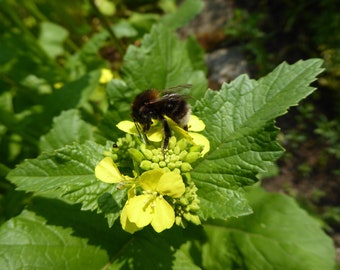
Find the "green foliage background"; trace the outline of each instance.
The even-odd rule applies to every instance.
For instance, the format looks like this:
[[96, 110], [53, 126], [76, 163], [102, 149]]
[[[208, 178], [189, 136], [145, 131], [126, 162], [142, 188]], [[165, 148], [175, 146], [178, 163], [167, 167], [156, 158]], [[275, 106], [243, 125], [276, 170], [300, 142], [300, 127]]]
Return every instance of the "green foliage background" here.
[[[204, 53], [193, 37], [181, 42], [174, 31], [195, 16], [202, 9], [202, 1], [188, 0], [174, 13], [169, 12], [175, 7], [173, 1], [160, 1], [156, 9], [142, 12], [149, 5], [136, 5], [134, 13], [126, 18], [123, 13], [132, 10], [129, 1], [114, 4], [105, 0], [101, 4], [117, 18], [109, 27], [88, 29], [91, 25], [70, 18], [75, 15], [102, 18], [104, 27], [108, 22], [103, 14], [103, 6], [90, 3], [65, 4], [63, 25], [54, 23], [61, 14], [51, 12], [55, 7], [33, 2], [25, 3], [20, 11], [30, 13], [22, 20], [14, 8], [19, 6], [15, 1], [2, 1], [3, 9], [1, 16], [3, 32], [0, 42], [1, 62], [0, 130], [1, 134], [1, 196], [0, 265], [1, 269], [159, 269], [332, 269], [334, 265], [334, 250], [331, 239], [322, 231], [320, 224], [286, 195], [266, 193], [257, 183], [259, 173], [266, 172], [284, 151], [276, 140], [278, 129], [274, 124], [275, 119], [315, 90], [310, 85], [321, 71], [322, 60], [316, 59], [300, 61], [292, 65], [283, 63], [263, 78], [254, 81], [244, 74], [232, 82], [223, 84], [219, 91], [207, 90], [206, 70], [203, 58]], [[148, 227], [133, 235], [125, 233], [116, 221], [125, 199], [125, 194], [111, 185], [100, 182], [94, 177], [94, 168], [113, 141], [122, 135], [114, 126], [121, 120], [129, 119], [130, 104], [135, 95], [145, 89], [153, 87], [162, 89], [184, 83], [194, 84], [191, 93], [193, 110], [207, 125], [204, 135], [211, 141], [211, 151], [193, 166], [192, 178], [199, 189], [203, 226], [175, 227], [158, 235]], [[118, 54], [125, 51], [123, 61], [118, 56], [108, 65], [97, 52], [108, 46], [110, 37], [116, 45]], [[105, 86], [99, 82], [101, 71], [104, 67], [112, 69], [116, 77]], [[88, 41], [82, 45], [80, 36], [86, 33]], [[159, 9], [170, 14], [159, 17]], [[138, 45], [128, 45], [138, 41]]]

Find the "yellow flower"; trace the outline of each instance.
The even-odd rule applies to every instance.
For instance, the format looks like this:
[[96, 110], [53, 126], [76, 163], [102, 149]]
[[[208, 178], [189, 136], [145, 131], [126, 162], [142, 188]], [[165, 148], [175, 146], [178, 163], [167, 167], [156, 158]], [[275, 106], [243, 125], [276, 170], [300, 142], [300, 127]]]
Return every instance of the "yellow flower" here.
[[173, 208], [164, 198], [164, 196], [168, 196], [172, 198], [179, 198], [185, 191], [185, 186], [182, 178], [180, 174], [173, 172], [165, 172], [161, 169], [153, 169], [155, 170], [146, 171], [140, 176], [139, 183], [143, 190], [143, 194], [129, 198], [122, 211], [120, 220], [123, 228], [126, 231], [132, 233], [150, 224], [156, 232], [160, 232], [164, 230], [172, 227], [175, 221], [175, 213]]
[[58, 82], [53, 85], [55, 89], [59, 89], [63, 87], [64, 84], [62, 82]]
[[111, 70], [109, 69], [104, 68], [102, 69], [101, 70], [101, 75], [99, 81], [99, 82], [103, 84], [107, 83], [111, 80], [112, 80], [114, 76]]
[[[204, 122], [194, 115], [191, 115], [188, 124], [188, 133], [180, 127], [170, 118], [165, 116], [165, 117], [171, 128], [171, 129], [180, 134], [194, 144], [203, 146], [202, 157], [210, 150], [210, 143], [208, 139], [204, 136], [196, 132], [204, 131], [205, 127]], [[162, 141], [163, 137], [163, 128], [159, 121], [155, 120], [153, 125], [151, 127], [146, 133], [147, 139], [153, 142], [158, 142]], [[117, 126], [119, 129], [127, 133], [132, 134], [139, 135], [138, 131], [134, 122], [125, 120], [118, 123]]]

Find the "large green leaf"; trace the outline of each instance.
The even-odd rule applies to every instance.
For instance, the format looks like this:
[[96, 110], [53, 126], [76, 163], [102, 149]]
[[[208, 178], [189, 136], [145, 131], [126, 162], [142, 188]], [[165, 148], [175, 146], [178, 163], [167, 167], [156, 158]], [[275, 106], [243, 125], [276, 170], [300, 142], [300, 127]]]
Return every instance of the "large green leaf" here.
[[62, 148], [53, 152], [45, 153], [40, 156], [36, 159], [27, 160], [10, 172], [7, 177], [12, 183], [16, 184], [18, 189], [36, 193], [47, 196], [62, 196], [68, 201], [75, 203], [82, 203], [82, 210], [96, 210], [104, 212], [108, 219], [110, 227], [116, 218], [118, 218], [125, 194], [125, 190], [119, 190], [113, 185], [107, 184], [100, 181], [95, 178], [94, 171], [96, 165], [103, 157], [103, 147], [92, 142], [87, 142], [86, 144], [80, 145], [76, 144]]
[[227, 222], [212, 222], [205, 226], [205, 230], [207, 234], [207, 242], [203, 247], [203, 265], [205, 269], [223, 269], [276, 270], [280, 269], [285, 270], [315, 270], [329, 270], [333, 269], [335, 260], [335, 254], [332, 241], [320, 228], [320, 223], [311, 217], [294, 202], [294, 200], [284, 195], [267, 193], [259, 188], [252, 188], [247, 196], [254, 211], [254, 214], [244, 217], [231, 219]]
[[292, 65], [282, 64], [271, 73], [257, 81], [251, 80], [246, 76], [241, 76], [229, 84], [224, 84], [220, 91], [208, 91], [203, 99], [197, 102], [195, 109], [206, 124], [205, 135], [211, 141], [211, 151], [194, 168], [192, 176], [199, 190], [203, 218], [211, 217], [224, 219], [233, 216], [238, 216], [249, 213], [250, 209], [247, 205], [240, 187], [251, 184], [257, 181], [256, 175], [267, 167], [281, 155], [282, 149], [276, 141], [277, 130], [273, 124], [275, 118], [285, 113], [289, 107], [295, 105], [314, 90], [309, 85], [322, 70], [321, 67], [322, 61], [317, 59], [304, 61], [300, 61]]
[[25, 210], [22, 214], [4, 223], [0, 228], [0, 268], [9, 270], [20, 269], [102, 269], [109, 259], [106, 251], [97, 245], [92, 245], [88, 243], [88, 239], [74, 236], [71, 228], [64, 228], [60, 226], [48, 225], [45, 219], [36, 215], [32, 212]]

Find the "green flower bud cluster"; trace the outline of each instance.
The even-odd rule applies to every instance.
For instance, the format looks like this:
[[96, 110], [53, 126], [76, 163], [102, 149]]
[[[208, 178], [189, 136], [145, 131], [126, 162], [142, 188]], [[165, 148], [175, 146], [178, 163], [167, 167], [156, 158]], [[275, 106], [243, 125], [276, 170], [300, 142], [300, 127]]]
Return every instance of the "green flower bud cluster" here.
[[184, 228], [187, 226], [187, 222], [189, 222], [193, 223], [197, 225], [201, 224], [200, 219], [198, 215], [198, 212], [200, 208], [199, 203], [200, 202], [196, 193], [198, 189], [197, 188], [194, 183], [190, 180], [187, 186], [186, 185], [186, 190], [182, 197], [176, 199], [175, 198], [173, 203], [175, 211], [175, 224]]
[[146, 171], [158, 168], [163, 168], [167, 171], [177, 171], [180, 173], [185, 173], [191, 171], [192, 169], [191, 163], [194, 163], [197, 159], [201, 157], [202, 146], [193, 146], [184, 138], [178, 140], [174, 136], [170, 138], [168, 148], [164, 149], [160, 147], [156, 147], [152, 145], [148, 145], [142, 144], [139, 150], [135, 149], [129, 149], [129, 152], [132, 158], [139, 166], [142, 170]]
[[112, 148], [110, 156], [113, 160], [115, 162], [121, 167], [131, 167], [131, 158], [128, 151], [130, 149], [136, 147], [136, 143], [132, 136], [130, 134], [126, 134], [126, 136], [118, 139], [116, 143], [114, 143]]

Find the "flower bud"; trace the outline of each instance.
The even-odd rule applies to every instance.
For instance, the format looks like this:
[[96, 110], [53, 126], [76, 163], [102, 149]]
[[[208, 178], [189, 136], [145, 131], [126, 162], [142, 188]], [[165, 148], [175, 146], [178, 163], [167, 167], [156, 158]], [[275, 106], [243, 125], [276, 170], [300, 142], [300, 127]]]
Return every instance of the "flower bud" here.
[[198, 215], [191, 215], [190, 221], [196, 225], [200, 225], [201, 223], [200, 219]]
[[170, 149], [174, 149], [174, 148], [176, 145], [177, 141], [176, 137], [172, 136], [169, 140], [168, 148]]
[[152, 171], [153, 169], [157, 169], [160, 168], [159, 164], [157, 163], [152, 163], [151, 166]]
[[188, 204], [188, 208], [187, 206], [188, 211], [198, 211], [200, 208], [198, 204], [199, 203], [193, 202], [189, 205]]
[[179, 155], [181, 151], [181, 149], [176, 145], [173, 150], [173, 152], [175, 155]]
[[201, 157], [201, 156], [200, 152], [189, 152], [185, 159], [186, 162], [191, 163], [195, 162], [197, 159]]
[[184, 211], [183, 216], [187, 221], [191, 221], [191, 216], [193, 215], [189, 214], [191, 213], [185, 212]]
[[185, 150], [187, 147], [187, 141], [184, 139], [182, 139], [177, 142], [177, 146], [179, 147], [181, 151]]
[[176, 173], [181, 174], [181, 171], [177, 168], [176, 168], [171, 171]]
[[145, 145], [143, 143], [140, 148], [141, 151], [145, 157], [147, 159], [151, 160], [153, 156], [153, 154], [151, 150], [147, 149]]
[[160, 160], [159, 156], [153, 156], [152, 158], [152, 162], [157, 163], [161, 162], [160, 161]]
[[182, 222], [182, 217], [181, 216], [177, 216], [176, 215], [175, 220], [176, 225], [181, 226]]
[[180, 204], [184, 205], [188, 205], [189, 203], [189, 202], [185, 197], [181, 197], [180, 200]]
[[166, 162], [162, 161], [158, 162], [158, 163], [161, 168], [166, 167]]
[[180, 152], [178, 156], [179, 160], [185, 160], [188, 153], [186, 150], [184, 150]]
[[153, 164], [151, 161], [147, 160], [143, 160], [140, 164], [140, 168], [146, 171], [151, 169], [151, 168]]
[[132, 148], [128, 149], [128, 151], [132, 159], [136, 161], [138, 163], [142, 162], [144, 159], [144, 157], [142, 153], [136, 149], [135, 148]]
[[181, 164], [181, 171], [184, 172], [188, 172], [192, 170], [193, 169], [191, 165], [189, 163], [185, 162]]
[[171, 170], [175, 169], [176, 167], [175, 163], [173, 162], [169, 162], [167, 167]]
[[204, 148], [200, 145], [194, 145], [190, 147], [190, 152], [201, 152], [203, 149]]
[[170, 162], [176, 163], [179, 159], [179, 156], [175, 155], [172, 155], [170, 158]]

